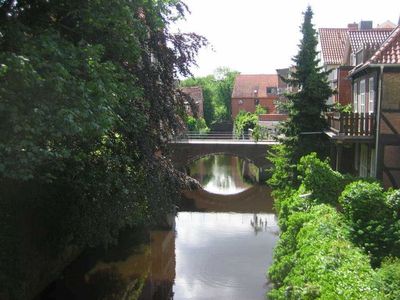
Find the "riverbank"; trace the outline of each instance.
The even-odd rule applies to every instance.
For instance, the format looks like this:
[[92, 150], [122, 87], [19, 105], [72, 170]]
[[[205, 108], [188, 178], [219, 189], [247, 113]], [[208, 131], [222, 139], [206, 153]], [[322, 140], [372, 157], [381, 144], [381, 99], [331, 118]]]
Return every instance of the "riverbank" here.
[[384, 191], [380, 184], [371, 180], [361, 180], [332, 170], [327, 161], [321, 161], [313, 153], [301, 158], [297, 166], [299, 185], [297, 189], [287, 183], [287, 179], [280, 177], [281, 173], [273, 175], [277, 187], [274, 191], [275, 200], [281, 232], [279, 241], [274, 252], [274, 261], [268, 272], [274, 287], [267, 296], [273, 300], [296, 299], [386, 299], [391, 300], [398, 299], [400, 292], [400, 266], [398, 241], [400, 190]]

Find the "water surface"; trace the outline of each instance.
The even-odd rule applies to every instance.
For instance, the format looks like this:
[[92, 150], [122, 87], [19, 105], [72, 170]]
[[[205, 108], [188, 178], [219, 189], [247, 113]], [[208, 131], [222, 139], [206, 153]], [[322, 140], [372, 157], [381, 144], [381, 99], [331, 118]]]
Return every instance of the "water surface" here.
[[278, 231], [269, 187], [258, 184], [258, 169], [245, 160], [235, 157], [218, 155], [206, 157], [195, 162], [190, 167], [190, 174], [198, 179], [206, 190], [184, 191], [185, 200], [179, 204], [179, 211], [175, 218], [175, 227], [171, 230], [155, 230], [139, 235], [137, 231], [126, 230], [121, 236], [118, 245], [107, 250], [100, 248], [88, 251], [64, 271], [63, 276], [51, 285], [47, 289], [38, 299], [111, 299], [167, 300], [208, 299], [237, 299], [264, 300], [269, 286], [265, 273], [272, 262], [272, 251], [278, 237]]

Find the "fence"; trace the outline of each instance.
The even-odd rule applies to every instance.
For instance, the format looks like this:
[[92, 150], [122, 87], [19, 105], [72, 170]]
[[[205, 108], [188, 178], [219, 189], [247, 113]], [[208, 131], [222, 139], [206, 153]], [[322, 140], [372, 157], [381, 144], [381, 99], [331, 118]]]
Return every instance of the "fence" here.
[[326, 115], [329, 127], [333, 131], [338, 135], [353, 136], [370, 136], [374, 135], [375, 129], [375, 114], [363, 113], [327, 113]]

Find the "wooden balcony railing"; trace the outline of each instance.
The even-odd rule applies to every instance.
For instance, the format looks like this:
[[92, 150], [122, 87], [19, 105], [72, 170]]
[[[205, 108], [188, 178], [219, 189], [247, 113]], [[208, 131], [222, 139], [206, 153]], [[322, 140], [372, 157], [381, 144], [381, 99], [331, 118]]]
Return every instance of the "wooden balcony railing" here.
[[327, 122], [331, 130], [338, 135], [347, 136], [373, 136], [375, 132], [375, 114], [371, 113], [326, 113]]

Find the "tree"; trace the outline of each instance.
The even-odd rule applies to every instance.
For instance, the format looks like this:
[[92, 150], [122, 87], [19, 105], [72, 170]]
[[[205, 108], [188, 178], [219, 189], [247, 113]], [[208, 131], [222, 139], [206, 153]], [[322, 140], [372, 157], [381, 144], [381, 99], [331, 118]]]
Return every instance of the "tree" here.
[[226, 67], [219, 67], [214, 73], [214, 74], [203, 77], [197, 77], [189, 78], [181, 82], [181, 85], [186, 87], [191, 86], [201, 86], [203, 90], [204, 106], [204, 118], [208, 126], [216, 122], [230, 120], [231, 116], [231, 96], [235, 77], [240, 72], [233, 71]]
[[301, 28], [303, 36], [299, 46], [299, 53], [293, 58], [295, 71], [290, 73], [290, 79], [284, 79], [289, 85], [298, 89], [298, 91], [287, 95], [289, 102], [288, 108], [289, 120], [282, 125], [281, 132], [286, 136], [282, 141], [289, 153], [292, 162], [297, 163], [301, 157], [311, 152], [317, 152], [320, 156], [324, 156], [326, 149], [326, 139], [322, 132], [328, 127], [322, 113], [327, 109], [326, 101], [332, 93], [327, 81], [327, 76], [329, 72], [323, 71], [319, 64], [318, 54], [316, 47], [318, 43], [316, 30], [313, 28], [312, 19], [313, 14], [310, 5], [304, 14], [304, 21]]
[[[170, 136], [184, 128], [184, 101], [176, 89], [177, 75], [188, 76], [197, 51], [205, 43], [205, 39], [195, 34], [172, 34], [167, 25], [184, 16], [187, 7], [179, 0], [162, 0], [156, 1], [138, 0], [92, 1], [62, 0], [58, 1], [0, 0], [0, 265], [0, 298], [25, 299], [39, 279], [43, 261], [52, 262], [51, 258], [63, 257], [62, 252], [68, 245], [79, 249], [89, 246], [112, 243], [122, 227], [154, 224], [170, 212], [182, 186], [181, 177], [159, 153], [164, 153]], [[21, 241], [27, 242], [22, 248]]]

